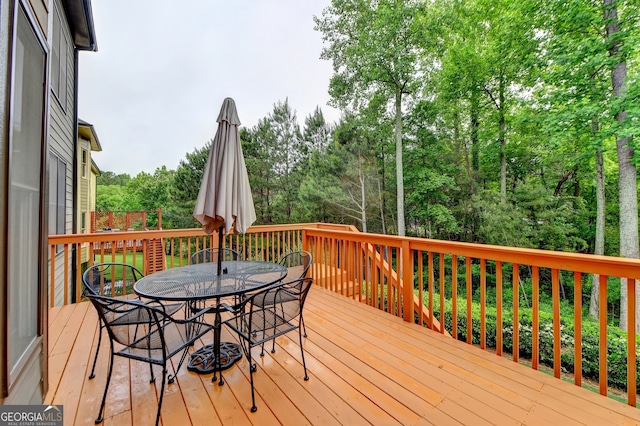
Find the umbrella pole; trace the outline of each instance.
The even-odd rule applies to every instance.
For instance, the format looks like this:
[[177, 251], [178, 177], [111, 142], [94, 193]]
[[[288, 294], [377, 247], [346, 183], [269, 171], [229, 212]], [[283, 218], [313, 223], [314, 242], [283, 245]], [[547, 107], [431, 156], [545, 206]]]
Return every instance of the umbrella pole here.
[[218, 248], [219, 250], [217, 260], [217, 275], [220, 276], [221, 274], [221, 267], [223, 254], [221, 250], [222, 249], [223, 239], [223, 225], [221, 225], [218, 230]]

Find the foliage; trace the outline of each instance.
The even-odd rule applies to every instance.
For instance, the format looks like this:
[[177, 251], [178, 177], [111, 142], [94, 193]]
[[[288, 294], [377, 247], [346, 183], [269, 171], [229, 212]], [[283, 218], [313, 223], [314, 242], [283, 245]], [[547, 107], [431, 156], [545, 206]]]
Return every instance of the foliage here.
[[[640, 116], [640, 2], [617, 0], [619, 31], [607, 37], [602, 0], [496, 1], [483, 0], [427, 2], [413, 0], [375, 1], [335, 0], [313, 21], [325, 44], [319, 56], [332, 62], [333, 76], [328, 87], [332, 105], [340, 107], [343, 114], [338, 123], [327, 123], [319, 106], [298, 125], [298, 117], [288, 98], [274, 103], [273, 109], [253, 127], [239, 129], [259, 224], [319, 221], [354, 224], [369, 232], [400, 233], [400, 221], [406, 220], [406, 233], [413, 236], [520, 247], [591, 253], [595, 251], [597, 198], [596, 154], [602, 154], [604, 165], [605, 206], [604, 255], [619, 255], [621, 247], [621, 198], [616, 137], [630, 137], [629, 147], [638, 148]], [[175, 171], [164, 168], [132, 177], [104, 171], [98, 178], [97, 206], [101, 210], [162, 209], [164, 227], [198, 227], [192, 212], [211, 142], [186, 154]], [[611, 73], [623, 59], [628, 70], [623, 93], [612, 96]], [[613, 289], [609, 301], [614, 325], [621, 310], [612, 309], [620, 299]], [[566, 279], [562, 289], [572, 294], [572, 280]], [[626, 111], [626, 120], [616, 120], [616, 113]], [[635, 150], [630, 159], [637, 162]]]
[[[616, 327], [607, 327], [607, 363], [608, 385], [620, 389], [626, 390], [627, 380], [626, 334]], [[582, 324], [582, 374], [584, 378], [598, 381], [599, 372], [599, 341], [600, 333], [598, 324], [585, 318]], [[549, 311], [539, 309], [539, 363], [553, 369], [554, 363], [553, 315]], [[572, 316], [562, 316], [560, 326], [561, 340], [561, 371], [573, 373], [575, 363], [573, 347], [575, 347], [573, 321], [566, 321]], [[533, 319], [531, 309], [519, 307], [518, 330], [519, 345], [518, 350], [519, 358], [532, 359]], [[503, 352], [514, 354], [513, 337], [514, 333], [513, 320], [513, 311], [509, 308], [504, 308], [502, 314]], [[496, 348], [497, 336], [497, 314], [494, 306], [487, 306], [485, 311], [486, 337], [486, 347]], [[457, 326], [458, 340], [467, 341], [466, 299], [458, 297], [458, 309]], [[472, 302], [472, 343], [479, 346], [481, 335], [481, 324], [480, 305], [476, 302]], [[452, 331], [452, 301], [445, 299], [445, 328]], [[640, 391], [640, 359], [637, 359], [637, 391]], [[435, 318], [441, 318], [440, 307], [437, 302], [434, 306]], [[640, 345], [640, 335], [636, 341]]]

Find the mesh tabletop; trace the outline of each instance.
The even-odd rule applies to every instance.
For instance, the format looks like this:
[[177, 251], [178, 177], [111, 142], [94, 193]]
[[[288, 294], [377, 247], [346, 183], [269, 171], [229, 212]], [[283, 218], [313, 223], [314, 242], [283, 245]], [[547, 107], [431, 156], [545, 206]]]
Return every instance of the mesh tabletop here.
[[256, 261], [222, 261], [222, 274], [218, 276], [216, 262], [196, 264], [169, 269], [148, 275], [136, 282], [133, 290], [140, 296], [153, 299], [164, 300], [194, 300], [207, 299], [240, 294], [256, 290], [281, 280], [287, 273], [286, 267], [275, 263]]

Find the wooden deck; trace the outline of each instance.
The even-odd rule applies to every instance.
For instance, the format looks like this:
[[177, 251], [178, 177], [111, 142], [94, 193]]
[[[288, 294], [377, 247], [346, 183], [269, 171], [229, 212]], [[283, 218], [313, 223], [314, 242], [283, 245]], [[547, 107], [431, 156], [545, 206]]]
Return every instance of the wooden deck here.
[[[211, 375], [199, 375], [182, 368], [175, 383], [167, 386], [162, 412], [162, 425], [239, 424], [269, 425], [274, 424], [300, 425], [421, 424], [447, 425], [452, 424], [532, 424], [536, 425], [607, 424], [640, 424], [639, 410], [454, 340], [315, 286], [308, 297], [305, 313], [308, 336], [304, 343], [310, 381], [304, 381], [297, 335], [279, 338], [276, 354], [269, 353], [260, 361], [255, 375], [258, 411], [250, 413], [250, 388], [247, 363], [244, 359], [223, 374], [227, 384], [220, 386], [211, 382]], [[65, 425], [94, 425], [106, 377], [108, 345], [101, 348], [95, 380], [87, 379], [97, 339], [97, 315], [89, 303], [50, 308], [49, 350], [50, 388], [45, 403], [64, 405]], [[155, 419], [158, 385], [150, 384], [147, 364], [117, 358], [106, 406], [105, 425], [151, 425]]]

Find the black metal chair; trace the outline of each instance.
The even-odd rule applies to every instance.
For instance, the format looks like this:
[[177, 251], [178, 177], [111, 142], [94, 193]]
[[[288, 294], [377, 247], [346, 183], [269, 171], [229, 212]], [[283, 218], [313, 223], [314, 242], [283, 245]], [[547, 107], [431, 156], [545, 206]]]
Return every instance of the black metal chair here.
[[[99, 412], [95, 424], [103, 422], [103, 414], [107, 395], [113, 370], [114, 356], [119, 356], [148, 363], [151, 371], [151, 383], [155, 381], [153, 370], [153, 365], [158, 365], [162, 367], [162, 380], [155, 424], [158, 425], [162, 406], [166, 377], [168, 360], [178, 353], [182, 352], [181, 358], [173, 373], [174, 378], [187, 355], [188, 349], [195, 341], [214, 328], [201, 318], [207, 311], [201, 311], [186, 319], [177, 319], [169, 314], [162, 303], [152, 301], [145, 303], [140, 300], [131, 300], [107, 297], [89, 294], [88, 298], [96, 309], [100, 318], [108, 332], [110, 339], [111, 358], [105, 388]], [[120, 346], [116, 349], [116, 343]]]
[[248, 296], [239, 306], [233, 307], [223, 304], [226, 309], [235, 314], [230, 319], [224, 320], [224, 324], [237, 333], [250, 366], [250, 375], [252, 398], [251, 412], [256, 412], [255, 396], [253, 374], [257, 369], [257, 364], [252, 361], [251, 348], [261, 345], [262, 349], [260, 356], [264, 356], [264, 344], [270, 340], [274, 340], [274, 348], [271, 352], [275, 352], [275, 338], [297, 329], [298, 331], [304, 371], [304, 381], [309, 379], [307, 372], [302, 340], [302, 314], [305, 300], [313, 280], [309, 278], [302, 278], [297, 280], [286, 282], [281, 282]]
[[[307, 277], [312, 261], [312, 256], [309, 252], [302, 250], [294, 251], [287, 254], [280, 259], [278, 263], [286, 267], [287, 267], [287, 275], [282, 280], [282, 282], [287, 282]], [[301, 315], [301, 323], [303, 331], [303, 336], [307, 338], [306, 328], [304, 324], [304, 319]]]
[[213, 262], [217, 262], [222, 255], [222, 261], [234, 261], [239, 259], [239, 255], [238, 252], [230, 248], [208, 248], [199, 251], [191, 255], [189, 264], [196, 264]]
[[287, 276], [284, 277], [282, 281], [285, 282], [307, 277], [312, 261], [312, 254], [303, 250], [299, 250], [288, 253], [279, 260], [278, 263], [286, 267], [288, 271]]
[[[111, 262], [96, 264], [90, 267], [84, 272], [82, 277], [84, 289], [83, 296], [94, 295], [112, 297], [124, 297], [128, 295], [134, 295], [133, 285], [144, 276], [135, 266], [127, 264]], [[101, 345], [102, 331], [104, 324], [100, 318], [100, 329], [99, 338], [89, 379], [95, 378], [95, 368], [99, 351]], [[183, 306], [182, 302], [165, 305], [166, 312], [170, 315], [174, 314]], [[139, 299], [137, 296], [132, 299]]]

